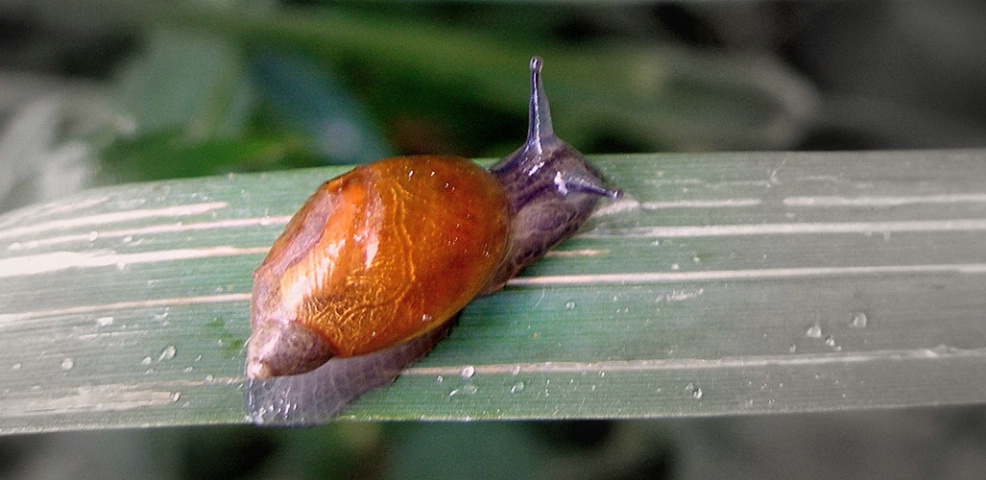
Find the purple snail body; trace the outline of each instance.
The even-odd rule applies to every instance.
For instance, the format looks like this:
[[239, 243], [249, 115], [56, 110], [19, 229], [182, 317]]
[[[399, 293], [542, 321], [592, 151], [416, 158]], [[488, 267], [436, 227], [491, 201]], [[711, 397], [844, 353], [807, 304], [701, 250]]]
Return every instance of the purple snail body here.
[[435, 156], [397, 157], [364, 165], [324, 183], [291, 220], [255, 273], [246, 371], [250, 381], [248, 403], [255, 423], [287, 425], [318, 423], [334, 416], [359, 395], [392, 381], [407, 366], [426, 354], [445, 334], [456, 315], [474, 297], [499, 291], [507, 281], [559, 243], [573, 235], [591, 214], [601, 197], [617, 198], [619, 191], [607, 188], [581, 154], [555, 136], [541, 81], [542, 60], [536, 57], [531, 60], [530, 124], [526, 144], [487, 170], [463, 158]]

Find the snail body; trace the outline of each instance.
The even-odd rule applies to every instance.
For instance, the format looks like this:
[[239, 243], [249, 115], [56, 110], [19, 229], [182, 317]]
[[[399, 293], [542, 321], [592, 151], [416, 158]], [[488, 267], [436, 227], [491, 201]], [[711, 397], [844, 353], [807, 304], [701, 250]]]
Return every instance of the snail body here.
[[251, 379], [250, 406], [255, 421], [266, 423], [302, 423], [326, 419], [366, 391], [393, 380], [403, 368], [428, 352], [443, 336], [451, 320], [475, 296], [497, 291], [512, 277], [578, 230], [602, 196], [617, 197], [618, 191], [608, 189], [582, 155], [554, 135], [540, 77], [542, 62], [536, 57], [531, 62], [530, 127], [525, 145], [487, 170], [464, 158], [439, 156], [397, 157], [364, 165], [323, 184], [297, 212], [255, 273], [251, 310], [252, 335], [248, 343], [247, 375]]

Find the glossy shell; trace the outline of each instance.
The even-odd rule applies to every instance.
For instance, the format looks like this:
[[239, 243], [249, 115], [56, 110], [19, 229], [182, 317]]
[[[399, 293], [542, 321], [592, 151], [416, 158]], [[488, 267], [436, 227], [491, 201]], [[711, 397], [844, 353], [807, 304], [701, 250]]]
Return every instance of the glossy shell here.
[[418, 336], [443, 324], [486, 288], [507, 250], [511, 210], [503, 189], [490, 172], [463, 158], [427, 156], [393, 158], [362, 166], [323, 184], [296, 214], [254, 275], [252, 325], [254, 333], [248, 348], [248, 373], [253, 379], [295, 374], [313, 369], [332, 357], [347, 357], [380, 350]]

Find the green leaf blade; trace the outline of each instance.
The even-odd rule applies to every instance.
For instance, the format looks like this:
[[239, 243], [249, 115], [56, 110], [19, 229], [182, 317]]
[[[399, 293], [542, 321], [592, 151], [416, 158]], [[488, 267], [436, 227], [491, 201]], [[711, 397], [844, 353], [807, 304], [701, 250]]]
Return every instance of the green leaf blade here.
[[[930, 151], [926, 152], [814, 153], [601, 156], [592, 158], [612, 184], [625, 189], [627, 198], [601, 207], [580, 235], [560, 246], [497, 294], [473, 301], [448, 339], [389, 387], [368, 394], [342, 414], [347, 419], [629, 418], [818, 411], [973, 403], [986, 401], [986, 331], [982, 328], [986, 303], [986, 151]], [[250, 275], [288, 218], [318, 184], [345, 169], [324, 169], [137, 184], [95, 190], [0, 216], [0, 406], [0, 433], [247, 422], [242, 347], [249, 334]]]

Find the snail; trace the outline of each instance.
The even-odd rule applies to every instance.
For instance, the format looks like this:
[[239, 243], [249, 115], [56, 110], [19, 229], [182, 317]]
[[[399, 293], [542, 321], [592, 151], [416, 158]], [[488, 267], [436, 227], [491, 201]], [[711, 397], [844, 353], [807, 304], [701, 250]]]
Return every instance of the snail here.
[[361, 394], [394, 380], [403, 368], [425, 355], [444, 335], [453, 318], [475, 297], [499, 291], [507, 281], [579, 229], [602, 197], [617, 198], [620, 191], [608, 188], [580, 153], [554, 135], [548, 103], [541, 82], [542, 59], [535, 57], [530, 61], [531, 85], [529, 129], [525, 144], [487, 170], [464, 158], [432, 155], [391, 158], [360, 166], [321, 185], [292, 218], [254, 274], [251, 313], [252, 334], [248, 342], [246, 372], [250, 380], [248, 403], [254, 420], [261, 424], [314, 424], [332, 417]]

